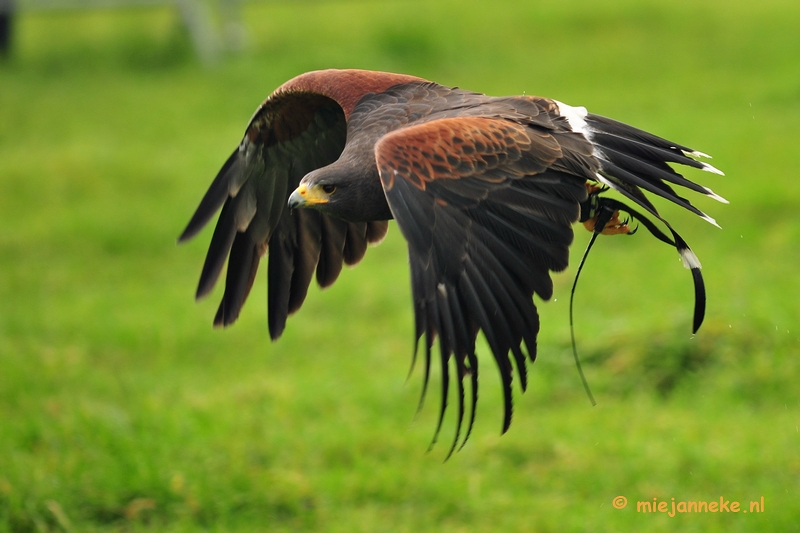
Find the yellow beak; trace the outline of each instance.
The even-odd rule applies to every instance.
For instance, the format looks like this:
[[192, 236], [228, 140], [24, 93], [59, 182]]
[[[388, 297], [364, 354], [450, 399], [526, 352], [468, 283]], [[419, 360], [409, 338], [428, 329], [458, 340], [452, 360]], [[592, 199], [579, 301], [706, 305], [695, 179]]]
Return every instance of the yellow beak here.
[[300, 184], [296, 190], [291, 194], [288, 200], [288, 208], [300, 208], [327, 203], [329, 200], [327, 196], [318, 186], [313, 186], [309, 188], [306, 184]]

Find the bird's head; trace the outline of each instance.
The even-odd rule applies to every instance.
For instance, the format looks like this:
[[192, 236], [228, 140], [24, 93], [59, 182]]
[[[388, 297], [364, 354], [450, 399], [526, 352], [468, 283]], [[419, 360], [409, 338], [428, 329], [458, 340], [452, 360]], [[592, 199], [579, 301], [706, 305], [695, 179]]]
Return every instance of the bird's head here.
[[290, 196], [288, 202], [288, 207], [292, 208], [311, 207], [319, 208], [324, 204], [329, 204], [332, 196], [336, 191], [338, 187], [334, 184], [313, 184], [309, 186], [307, 183], [302, 183]]
[[288, 203], [288, 208], [310, 208], [319, 210], [327, 213], [334, 214], [340, 209], [342, 202], [347, 203], [347, 192], [348, 186], [345, 179], [326, 168], [311, 172], [302, 179], [299, 185], [289, 196]]
[[392, 217], [376, 171], [374, 177], [368, 170], [368, 166], [339, 165], [335, 163], [311, 172], [302, 179], [299, 185], [288, 198], [288, 208], [311, 208], [333, 216], [353, 222], [386, 220]]

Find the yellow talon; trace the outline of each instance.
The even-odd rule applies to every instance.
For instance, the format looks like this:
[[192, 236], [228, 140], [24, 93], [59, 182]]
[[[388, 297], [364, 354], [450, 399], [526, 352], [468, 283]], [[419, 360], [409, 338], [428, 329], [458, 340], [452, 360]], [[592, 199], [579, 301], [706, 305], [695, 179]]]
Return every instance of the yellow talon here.
[[[611, 218], [600, 234], [607, 235], [630, 234], [632, 231], [630, 227], [627, 223], [620, 220], [619, 215], [619, 211], [615, 211]], [[596, 223], [598, 217], [596, 216], [583, 222], [584, 227], [590, 232], [594, 232]]]

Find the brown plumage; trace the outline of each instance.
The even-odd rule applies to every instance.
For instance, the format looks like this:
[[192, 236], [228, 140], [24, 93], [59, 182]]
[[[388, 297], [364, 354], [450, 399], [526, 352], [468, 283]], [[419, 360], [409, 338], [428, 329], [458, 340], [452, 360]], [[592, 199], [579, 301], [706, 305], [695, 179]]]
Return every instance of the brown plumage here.
[[280, 86], [256, 111], [238, 148], [223, 166], [179, 240], [191, 238], [222, 208], [199, 282], [197, 297], [209, 293], [228, 259], [225, 291], [214, 324], [226, 326], [235, 321], [253, 283], [260, 258], [268, 252], [268, 324], [273, 340], [281, 336], [287, 317], [301, 306], [315, 272], [320, 286], [332, 285], [344, 264], [356, 264], [364, 255], [368, 244], [379, 242], [386, 234], [389, 219], [394, 218], [408, 243], [417, 340], [424, 336], [426, 390], [434, 341], [438, 337], [443, 391], [437, 435], [447, 406], [451, 359], [455, 367], [458, 392], [458, 422], [453, 447], [458, 442], [465, 413], [465, 378], [469, 375], [471, 406], [465, 442], [474, 421], [478, 384], [477, 333], [484, 333], [500, 371], [505, 399], [503, 432], [510, 426], [512, 405], [511, 384], [515, 366], [523, 391], [526, 386], [526, 357], [535, 360], [539, 321], [532, 294], [549, 299], [553, 289], [550, 272], [566, 269], [573, 235], [572, 224], [580, 219], [602, 220], [595, 231], [628, 232], [615, 216], [620, 208], [647, 219], [619, 202], [598, 195], [611, 187], [666, 225], [673, 239], [654, 229], [654, 235], [676, 247], [699, 285], [694, 329], [701, 325], [704, 297], [697, 258], [646, 198], [642, 189], [672, 201], [714, 222], [671, 189], [671, 183], [723, 200], [708, 189], [685, 179], [668, 162], [720, 173], [694, 158], [703, 154], [620, 123], [550, 99], [532, 96], [494, 97], [439, 85], [413, 76], [356, 70], [328, 70], [303, 74]]

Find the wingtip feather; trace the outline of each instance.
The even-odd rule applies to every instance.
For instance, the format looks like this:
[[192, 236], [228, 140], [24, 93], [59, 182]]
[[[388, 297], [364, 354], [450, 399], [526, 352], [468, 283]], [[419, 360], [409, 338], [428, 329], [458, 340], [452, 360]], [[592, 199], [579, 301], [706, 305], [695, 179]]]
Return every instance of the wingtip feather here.
[[704, 188], [706, 192], [707, 195], [711, 198], [715, 200], [725, 204], [729, 204], [730, 202], [726, 199], [720, 196], [715, 193], [709, 188]]
[[705, 163], [700, 163], [702, 166], [702, 170], [716, 174], [721, 176], [725, 176], [724, 172], [709, 164]]
[[721, 229], [721, 226], [717, 223], [715, 219], [704, 213], [701, 216], [702, 219], [705, 220], [716, 227]]
[[690, 269], [701, 269], [701, 264], [697, 256], [691, 249], [687, 247], [688, 248], [681, 248], [678, 250], [682, 261], [685, 268]]

